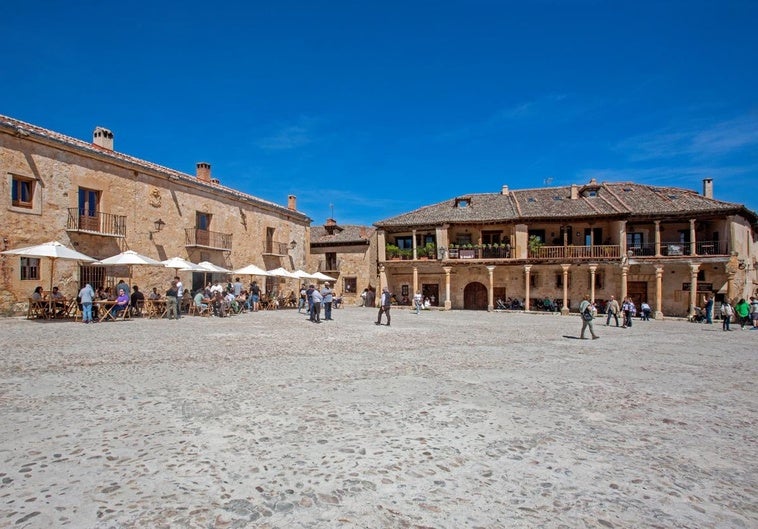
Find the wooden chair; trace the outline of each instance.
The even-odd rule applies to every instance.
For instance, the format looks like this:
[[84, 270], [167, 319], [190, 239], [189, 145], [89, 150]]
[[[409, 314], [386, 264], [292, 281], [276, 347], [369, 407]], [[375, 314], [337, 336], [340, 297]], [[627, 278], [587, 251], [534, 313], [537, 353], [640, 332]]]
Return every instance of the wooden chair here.
[[32, 298], [28, 298], [29, 306], [28, 305], [27, 319], [35, 319], [39, 318], [43, 319], [47, 319], [49, 315], [48, 312], [48, 302], [43, 300], [35, 300]]

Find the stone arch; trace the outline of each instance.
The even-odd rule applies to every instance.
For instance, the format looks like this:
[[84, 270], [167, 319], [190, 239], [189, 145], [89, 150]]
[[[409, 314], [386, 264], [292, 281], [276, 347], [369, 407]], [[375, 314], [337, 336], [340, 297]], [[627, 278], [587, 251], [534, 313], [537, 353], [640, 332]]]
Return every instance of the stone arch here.
[[469, 310], [486, 310], [488, 306], [488, 292], [486, 286], [479, 282], [470, 282], [464, 289], [464, 309]]

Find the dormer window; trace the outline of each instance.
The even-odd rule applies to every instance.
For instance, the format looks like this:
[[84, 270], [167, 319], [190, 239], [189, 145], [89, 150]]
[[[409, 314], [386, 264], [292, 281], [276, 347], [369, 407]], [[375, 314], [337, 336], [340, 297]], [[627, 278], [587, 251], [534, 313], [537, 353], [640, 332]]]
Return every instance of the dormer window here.
[[469, 197], [461, 197], [455, 199], [455, 203], [454, 207], [459, 208], [466, 208], [470, 206], [471, 200]]
[[592, 198], [597, 197], [598, 193], [597, 189], [587, 189], [582, 192], [582, 196], [588, 198]]

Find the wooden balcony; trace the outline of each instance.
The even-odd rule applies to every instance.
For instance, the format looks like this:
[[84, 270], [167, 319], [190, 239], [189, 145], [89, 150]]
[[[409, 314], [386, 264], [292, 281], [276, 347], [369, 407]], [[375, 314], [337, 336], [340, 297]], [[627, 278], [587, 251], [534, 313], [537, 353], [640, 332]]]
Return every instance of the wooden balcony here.
[[68, 214], [66, 230], [71, 231], [113, 237], [125, 237], [126, 231], [126, 216], [116, 215], [97, 211], [93, 212], [77, 208], [68, 208]]
[[232, 234], [223, 233], [195, 228], [185, 228], [185, 247], [195, 247], [204, 248], [227, 251], [232, 251]]
[[290, 244], [288, 243], [271, 240], [266, 240], [263, 253], [265, 255], [269, 255], [284, 256], [288, 254], [290, 248]]

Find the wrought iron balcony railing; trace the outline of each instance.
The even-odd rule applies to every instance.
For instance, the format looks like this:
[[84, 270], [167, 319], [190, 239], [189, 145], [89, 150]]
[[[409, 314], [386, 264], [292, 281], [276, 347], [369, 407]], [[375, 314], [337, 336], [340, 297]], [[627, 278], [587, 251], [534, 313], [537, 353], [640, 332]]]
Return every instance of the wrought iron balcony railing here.
[[223, 233], [195, 228], [185, 228], [185, 246], [192, 247], [199, 247], [229, 251], [232, 249], [232, 234]]
[[97, 211], [93, 212], [85, 209], [73, 208], [68, 208], [67, 230], [115, 237], [125, 237], [126, 233], [126, 216], [116, 215]]

